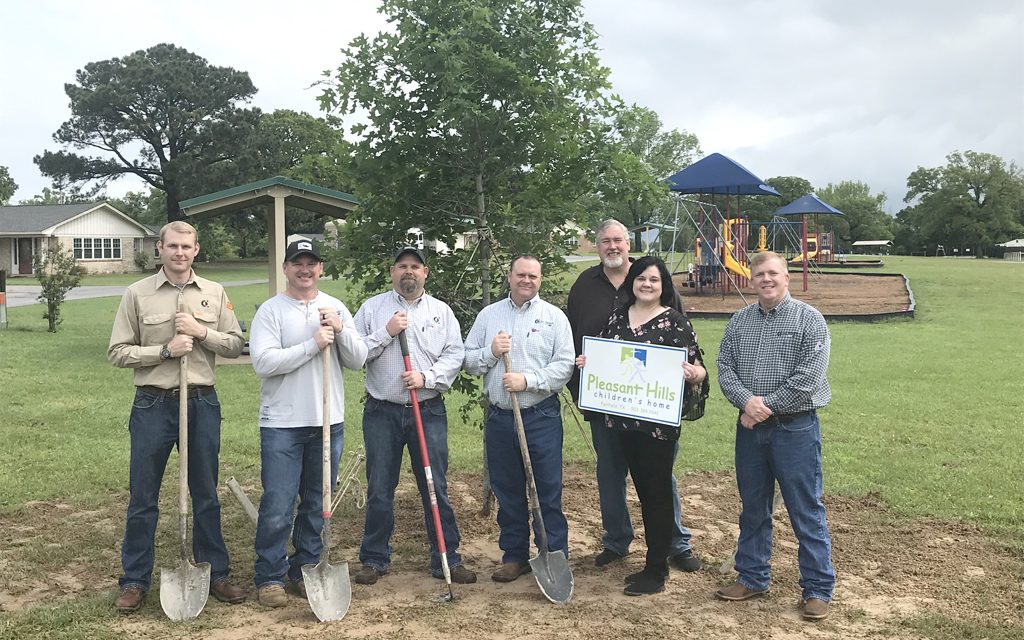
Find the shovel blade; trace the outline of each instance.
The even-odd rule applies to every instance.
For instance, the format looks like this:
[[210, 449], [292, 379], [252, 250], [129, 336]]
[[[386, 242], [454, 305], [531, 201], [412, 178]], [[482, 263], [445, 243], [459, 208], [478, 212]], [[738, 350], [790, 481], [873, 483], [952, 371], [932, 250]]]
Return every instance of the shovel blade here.
[[163, 611], [172, 621], [183, 621], [195, 619], [204, 608], [209, 596], [211, 573], [211, 567], [209, 563], [192, 564], [183, 558], [177, 568], [161, 568], [160, 581], [160, 600]]
[[351, 586], [347, 563], [332, 565], [324, 560], [315, 565], [306, 565], [301, 568], [308, 601], [313, 612], [319, 620], [323, 622], [341, 620], [347, 613], [351, 603]]
[[570, 600], [573, 592], [574, 579], [565, 554], [561, 550], [550, 552], [539, 552], [538, 556], [529, 561], [535, 578], [543, 594], [551, 601], [557, 604], [565, 604]]

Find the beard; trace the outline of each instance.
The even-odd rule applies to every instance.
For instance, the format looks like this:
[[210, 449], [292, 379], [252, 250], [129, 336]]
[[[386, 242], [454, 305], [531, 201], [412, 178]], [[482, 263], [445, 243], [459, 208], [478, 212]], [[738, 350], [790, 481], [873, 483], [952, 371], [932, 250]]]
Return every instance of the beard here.
[[418, 288], [418, 283], [414, 277], [403, 277], [399, 283], [399, 287], [402, 294], [406, 296], [410, 296], [416, 292]]
[[605, 258], [601, 261], [603, 266], [609, 269], [618, 269], [625, 263], [625, 258], [621, 254], [617, 256], [610, 256]]

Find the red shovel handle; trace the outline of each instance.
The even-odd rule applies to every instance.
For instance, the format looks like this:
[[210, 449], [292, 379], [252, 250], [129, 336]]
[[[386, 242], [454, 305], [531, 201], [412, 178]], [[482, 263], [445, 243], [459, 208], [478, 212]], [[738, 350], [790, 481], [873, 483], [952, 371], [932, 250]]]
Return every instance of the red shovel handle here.
[[[421, 414], [417, 396], [415, 389], [409, 389], [410, 398], [424, 472], [426, 482], [428, 490], [439, 553], [445, 556], [446, 547], [440, 518], [438, 505], [425, 438]], [[405, 372], [413, 371], [406, 332], [402, 330], [398, 335], [403, 357]]]

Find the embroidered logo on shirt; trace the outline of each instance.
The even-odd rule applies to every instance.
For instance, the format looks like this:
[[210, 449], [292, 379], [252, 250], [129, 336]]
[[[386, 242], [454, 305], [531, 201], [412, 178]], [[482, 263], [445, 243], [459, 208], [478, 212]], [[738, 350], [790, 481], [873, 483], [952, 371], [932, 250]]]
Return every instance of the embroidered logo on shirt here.
[[815, 351], [819, 351], [824, 348], [824, 342], [820, 340], [816, 342], [815, 347]]
[[209, 300], [207, 299], [203, 299], [201, 302], [201, 306], [205, 308], [208, 308], [209, 306]]

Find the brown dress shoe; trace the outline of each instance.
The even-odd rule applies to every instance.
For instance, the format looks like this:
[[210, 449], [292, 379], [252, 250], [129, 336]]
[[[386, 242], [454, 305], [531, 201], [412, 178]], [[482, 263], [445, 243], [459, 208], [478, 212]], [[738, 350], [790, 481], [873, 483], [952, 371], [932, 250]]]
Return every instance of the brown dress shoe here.
[[122, 589], [120, 595], [115, 601], [114, 605], [117, 611], [123, 614], [127, 614], [135, 612], [140, 608], [146, 592], [140, 587], [135, 585], [131, 585]]
[[492, 580], [498, 582], [510, 582], [515, 580], [523, 574], [529, 573], [533, 570], [528, 563], [510, 562], [506, 562], [497, 570], [492, 575]]
[[829, 602], [816, 598], [811, 598], [803, 602], [803, 619], [810, 621], [820, 621], [827, 617], [829, 608]]
[[749, 588], [737, 581], [734, 585], [720, 589], [715, 592], [715, 596], [721, 600], [732, 601], [742, 601], [766, 594], [768, 591], [767, 589], [758, 591]]
[[247, 598], [247, 594], [245, 590], [239, 587], [232, 585], [229, 580], [225, 578], [211, 584], [210, 588], [210, 592], [218, 601], [234, 604], [242, 603]]

